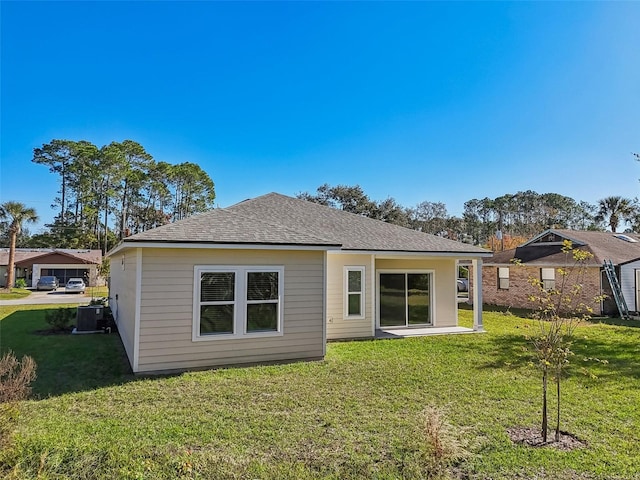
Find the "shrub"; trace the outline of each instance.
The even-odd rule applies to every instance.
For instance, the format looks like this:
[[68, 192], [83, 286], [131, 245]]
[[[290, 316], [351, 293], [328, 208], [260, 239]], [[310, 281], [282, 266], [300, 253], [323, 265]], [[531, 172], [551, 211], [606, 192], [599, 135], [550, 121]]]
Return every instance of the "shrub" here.
[[450, 478], [452, 474], [451, 468], [469, 456], [469, 452], [466, 448], [466, 444], [461, 440], [462, 436], [462, 432], [448, 422], [443, 411], [433, 406], [426, 408], [423, 414], [424, 422], [424, 431], [423, 429], [426, 453], [426, 462], [428, 467], [427, 478], [439, 479], [442, 478]]
[[57, 308], [59, 309], [47, 311], [45, 315], [45, 320], [47, 324], [49, 324], [54, 331], [65, 331], [69, 329], [71, 322], [74, 318], [76, 313], [76, 308]]
[[22, 289], [26, 288], [26, 280], [23, 278], [18, 278], [15, 283], [15, 287], [18, 288]]
[[12, 352], [7, 352], [0, 359], [0, 449], [4, 448], [9, 441], [12, 432], [19, 413], [17, 402], [28, 398], [31, 392], [31, 383], [36, 379], [36, 363], [30, 356], [24, 356], [20, 362]]

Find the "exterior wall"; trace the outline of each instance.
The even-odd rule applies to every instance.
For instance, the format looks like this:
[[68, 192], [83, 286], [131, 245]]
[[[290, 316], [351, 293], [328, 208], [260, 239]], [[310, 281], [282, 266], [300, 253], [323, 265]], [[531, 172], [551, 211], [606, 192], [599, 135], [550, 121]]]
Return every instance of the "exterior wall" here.
[[375, 264], [376, 270], [385, 269], [393, 269], [406, 270], [417, 269], [434, 270], [434, 294], [432, 298], [435, 304], [433, 323], [433, 327], [442, 327], [457, 326], [458, 321], [457, 314], [457, 264], [455, 258], [439, 258], [437, 259], [416, 259], [412, 260], [388, 259], [377, 259]]
[[120, 336], [131, 365], [134, 365], [134, 360], [135, 354], [134, 349], [135, 333], [137, 258], [137, 249], [128, 249], [110, 258], [110, 276], [109, 301]]
[[[372, 255], [362, 254], [329, 254], [327, 256], [327, 306], [326, 310], [327, 332], [327, 339], [341, 339], [373, 337], [375, 333], [374, 327], [375, 319], [373, 304], [375, 300], [375, 276], [372, 270]], [[365, 268], [364, 281], [364, 308], [365, 314], [363, 319], [351, 318], [345, 318], [345, 285], [344, 266], [361, 266]]]
[[[173, 370], [273, 361], [320, 358], [324, 356], [325, 341], [324, 310], [324, 251], [177, 249], [143, 248], [142, 253], [142, 267], [140, 301], [139, 359], [136, 371], [143, 372]], [[283, 336], [221, 339], [193, 342], [192, 337], [194, 305], [194, 265], [261, 265], [284, 266]]]
[[635, 312], [640, 312], [640, 305], [637, 304], [637, 292], [640, 288], [636, 281], [636, 271], [640, 270], [640, 260], [638, 260], [633, 262], [620, 266], [620, 282], [622, 291], [629, 310]]
[[[517, 265], [484, 265], [482, 274], [483, 290], [483, 300], [486, 304], [528, 309], [532, 309], [536, 306], [530, 301], [529, 296], [537, 294], [538, 290], [528, 282], [530, 277], [540, 279], [542, 266]], [[594, 309], [594, 313], [599, 314], [603, 313], [601, 305], [593, 303], [593, 298], [601, 294], [601, 275], [599, 267], [588, 267], [580, 281], [584, 286], [580, 300]], [[509, 289], [498, 289], [498, 271], [498, 267], [509, 267]], [[561, 278], [556, 269], [555, 279], [558, 283]], [[544, 266], [544, 268], [551, 268], [554, 266]], [[606, 289], [603, 293], [607, 294]]]

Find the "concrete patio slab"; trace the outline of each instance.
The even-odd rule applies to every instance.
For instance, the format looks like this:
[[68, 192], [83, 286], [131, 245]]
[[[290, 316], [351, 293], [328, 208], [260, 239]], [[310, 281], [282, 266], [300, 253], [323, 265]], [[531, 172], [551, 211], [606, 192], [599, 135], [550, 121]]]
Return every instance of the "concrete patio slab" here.
[[458, 334], [482, 333], [469, 328], [457, 326], [459, 327], [432, 327], [414, 328], [408, 327], [404, 328], [384, 329], [380, 329], [376, 330], [375, 338], [400, 338], [420, 336], [445, 335]]

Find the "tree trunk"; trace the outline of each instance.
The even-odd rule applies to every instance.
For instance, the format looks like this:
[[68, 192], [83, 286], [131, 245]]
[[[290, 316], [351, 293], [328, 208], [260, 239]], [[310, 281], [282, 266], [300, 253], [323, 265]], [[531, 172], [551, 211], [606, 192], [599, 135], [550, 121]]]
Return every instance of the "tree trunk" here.
[[124, 233], [126, 228], [127, 216], [127, 193], [128, 182], [125, 178], [123, 191], [122, 195], [121, 210], [120, 228], [119, 237], [121, 241], [124, 237]]
[[560, 441], [560, 409], [561, 401], [560, 403], [561, 395], [560, 397], [561, 392], [560, 385], [560, 377], [559, 372], [556, 379], [557, 395], [557, 408], [555, 436], [555, 441], [558, 442]]
[[546, 371], [543, 374], [543, 395], [542, 418], [542, 432], [543, 442], [547, 442], [548, 419], [547, 414], [547, 391], [548, 375]]
[[15, 266], [15, 252], [17, 236], [18, 233], [14, 229], [10, 229], [10, 243], [9, 256], [7, 268], [7, 281], [6, 288], [10, 290], [14, 286]]
[[102, 254], [105, 255], [107, 251], [108, 233], [108, 224], [107, 226], [108, 218], [108, 207], [109, 203], [108, 192], [108, 187], [109, 177], [107, 177], [105, 188], [105, 200], [104, 223], [104, 245]]

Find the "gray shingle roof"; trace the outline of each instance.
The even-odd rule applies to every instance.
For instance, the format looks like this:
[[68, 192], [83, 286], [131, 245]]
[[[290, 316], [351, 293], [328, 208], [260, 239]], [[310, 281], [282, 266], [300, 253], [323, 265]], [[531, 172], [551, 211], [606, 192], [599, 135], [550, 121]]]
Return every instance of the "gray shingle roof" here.
[[[623, 234], [638, 241], [637, 243], [629, 242], [617, 237], [612, 232], [580, 231], [554, 229], [549, 231], [576, 242], [584, 244], [580, 248], [593, 254], [593, 258], [588, 261], [588, 265], [602, 265], [605, 260], [611, 260], [613, 264], [620, 264], [635, 260], [640, 258], [640, 236], [636, 234]], [[562, 266], [566, 264], [566, 258], [559, 245], [531, 245], [525, 244], [517, 248], [497, 253], [484, 264], [490, 265], [509, 264], [512, 258], [517, 258], [527, 264], [552, 265]]]
[[255, 216], [246, 216], [224, 209], [216, 209], [179, 221], [152, 229], [126, 238], [124, 242], [138, 242], [142, 241], [198, 243], [251, 244], [339, 246], [339, 244], [325, 238], [318, 237], [303, 231], [291, 229], [283, 225], [267, 221]]
[[174, 242], [248, 243], [255, 244], [285, 244], [342, 246], [343, 250], [387, 251], [398, 252], [422, 252], [482, 254], [489, 253], [485, 249], [409, 229], [302, 200], [275, 193], [271, 193], [222, 209], [218, 209], [126, 238], [124, 242], [149, 241]]

